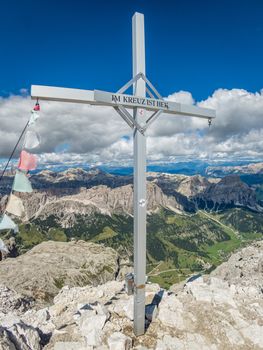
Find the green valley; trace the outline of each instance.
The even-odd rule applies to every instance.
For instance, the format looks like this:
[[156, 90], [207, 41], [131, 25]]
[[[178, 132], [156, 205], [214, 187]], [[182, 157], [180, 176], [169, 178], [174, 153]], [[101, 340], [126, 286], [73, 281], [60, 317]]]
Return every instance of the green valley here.
[[[147, 216], [147, 272], [150, 281], [157, 282], [165, 287], [180, 281], [193, 274], [212, 269], [224, 261], [231, 252], [253, 240], [262, 238], [263, 230], [263, 219], [262, 214], [236, 208], [217, 213], [199, 211], [193, 215], [177, 214], [162, 207], [158, 212]], [[44, 240], [52, 240], [65, 241], [73, 239], [80, 239], [110, 246], [117, 250], [119, 254], [132, 260], [133, 250], [133, 216], [115, 214], [111, 216], [95, 213], [88, 216], [76, 215], [74, 225], [70, 228], [62, 228], [55, 216], [50, 216], [44, 220], [37, 219], [29, 223], [20, 225], [20, 231], [17, 236], [17, 240], [21, 254]]]

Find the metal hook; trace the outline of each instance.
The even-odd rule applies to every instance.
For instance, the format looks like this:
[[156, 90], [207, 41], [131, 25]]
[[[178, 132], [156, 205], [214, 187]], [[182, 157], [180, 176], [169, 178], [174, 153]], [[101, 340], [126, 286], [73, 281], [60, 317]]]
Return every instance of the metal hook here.
[[35, 111], [40, 111], [40, 105], [38, 101], [39, 101], [39, 99], [38, 97], [35, 105], [34, 110]]

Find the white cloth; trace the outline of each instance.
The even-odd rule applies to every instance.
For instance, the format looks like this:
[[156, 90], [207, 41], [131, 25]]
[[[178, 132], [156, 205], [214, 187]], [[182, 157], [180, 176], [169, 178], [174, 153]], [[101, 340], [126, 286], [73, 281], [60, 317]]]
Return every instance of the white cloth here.
[[34, 125], [36, 121], [39, 117], [39, 113], [36, 111], [32, 110], [31, 113], [30, 119], [28, 124], [29, 126]]
[[0, 251], [2, 252], [9, 253], [9, 251], [2, 239], [0, 239]]
[[8, 215], [4, 214], [1, 218], [0, 216], [0, 231], [3, 230], [7, 230], [11, 229], [15, 231], [16, 234], [18, 231], [18, 227]]
[[28, 130], [26, 133], [24, 143], [24, 147], [22, 148], [31, 149], [38, 147], [40, 143], [40, 138], [38, 134], [33, 130]]
[[20, 171], [17, 170], [14, 180], [12, 189], [13, 191], [22, 192], [26, 192], [30, 193], [34, 191], [33, 190], [30, 182], [28, 178], [24, 172]]
[[11, 194], [7, 205], [6, 210], [7, 212], [16, 216], [20, 217], [24, 216], [25, 212], [24, 206], [22, 200], [18, 197], [13, 194]]

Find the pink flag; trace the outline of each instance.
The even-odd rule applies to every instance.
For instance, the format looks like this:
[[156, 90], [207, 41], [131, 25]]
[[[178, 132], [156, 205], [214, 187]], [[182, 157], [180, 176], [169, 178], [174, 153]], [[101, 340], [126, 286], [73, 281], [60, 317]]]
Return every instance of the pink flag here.
[[20, 159], [18, 167], [21, 170], [26, 170], [24, 171], [32, 170], [36, 169], [37, 161], [36, 156], [27, 152], [24, 150], [23, 150], [20, 155]]

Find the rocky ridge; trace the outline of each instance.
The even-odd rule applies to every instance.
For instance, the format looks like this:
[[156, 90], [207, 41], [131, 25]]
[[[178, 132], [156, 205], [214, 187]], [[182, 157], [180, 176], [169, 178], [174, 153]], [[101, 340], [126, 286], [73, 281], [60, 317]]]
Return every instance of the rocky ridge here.
[[[64, 286], [55, 298], [53, 304], [40, 310], [30, 309], [24, 312], [11, 306], [6, 308], [6, 314], [0, 314], [1, 323], [0, 334], [0, 348], [4, 350], [11, 349], [80, 350], [105, 349], [116, 350], [127, 350], [131, 349], [152, 350], [255, 350], [262, 349], [263, 339], [263, 297], [262, 293], [263, 255], [263, 242], [257, 242], [233, 255], [229, 261], [219, 267], [209, 276], [194, 276], [186, 282], [171, 287], [170, 291], [163, 290], [156, 284], [146, 284], [146, 314], [147, 318], [146, 325], [147, 329], [145, 335], [137, 338], [133, 334], [132, 330], [133, 310], [133, 296], [128, 296], [123, 289], [123, 282], [113, 281], [97, 286], [72, 287]], [[0, 291], [0, 301], [4, 290], [5, 299], [8, 292], [11, 300], [15, 293], [2, 287]]]
[[[131, 215], [133, 210], [132, 176], [119, 176], [108, 174], [96, 169], [88, 171], [81, 169], [70, 169], [63, 172], [57, 173], [47, 170], [31, 176], [31, 180], [36, 191], [31, 195], [23, 194], [22, 196], [26, 210], [26, 214], [22, 221], [29, 220], [40, 217], [45, 218], [56, 212], [63, 227], [69, 227], [74, 223], [75, 215], [89, 215], [97, 212], [106, 215], [117, 214], [121, 213]], [[194, 212], [200, 208], [204, 209], [215, 210], [238, 206], [262, 212], [262, 207], [257, 200], [255, 191], [250, 187], [240, 180], [239, 176], [228, 176], [222, 179], [212, 179], [203, 177], [199, 175], [192, 176], [157, 173], [147, 173], [148, 187], [147, 209], [150, 214], [162, 207], [168, 208], [176, 212]], [[0, 209], [4, 209], [8, 196], [3, 196], [0, 200]]]
[[[77, 215], [89, 215], [97, 212], [106, 215], [121, 214], [133, 215], [133, 189], [132, 185], [128, 185], [115, 188], [112, 188], [102, 185], [90, 188], [81, 188], [77, 194], [65, 195], [64, 196], [48, 195], [44, 192], [37, 193], [32, 196], [26, 196], [25, 202], [26, 214], [25, 220], [38, 218], [45, 219], [52, 213], [58, 217], [62, 227], [70, 227], [74, 222], [74, 217]], [[148, 183], [147, 188], [147, 196], [148, 212], [154, 212], [161, 206], [168, 207], [174, 211], [182, 211], [183, 207], [177, 203], [176, 198], [166, 196], [156, 184], [152, 183]]]
[[[120, 176], [118, 177], [100, 172], [92, 173], [78, 169], [74, 170], [56, 174], [49, 171], [44, 171], [31, 177], [36, 184], [45, 183], [45, 188], [40, 188], [30, 195], [26, 194], [22, 195], [26, 213], [23, 221], [33, 220], [37, 218], [44, 220], [51, 215], [55, 215], [61, 227], [72, 227], [75, 222], [76, 215], [84, 215], [88, 216], [98, 212], [104, 215], [120, 214], [133, 215], [133, 187], [130, 177]], [[200, 209], [217, 210], [232, 207], [242, 207], [261, 212], [263, 209], [257, 201], [255, 191], [239, 179], [238, 175], [228, 176], [222, 179], [208, 179], [198, 175], [191, 176], [155, 173], [148, 173], [147, 206], [148, 213], [156, 212], [161, 207], [167, 208], [177, 213], [188, 212], [194, 212]], [[0, 202], [0, 206], [4, 208], [7, 197], [3, 197]], [[64, 183], [62, 188], [55, 185]]]
[[260, 163], [253, 163], [245, 165], [239, 166], [211, 166], [207, 167], [206, 172], [207, 176], [223, 176], [231, 174], [236, 174], [240, 175], [247, 174], [263, 174], [263, 162], [258, 162]]

